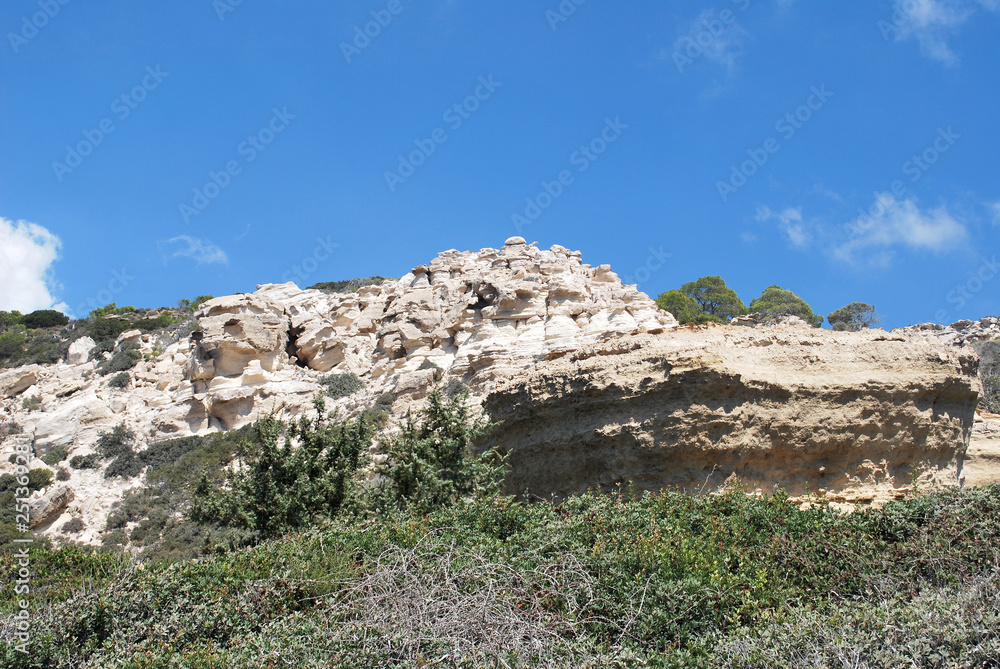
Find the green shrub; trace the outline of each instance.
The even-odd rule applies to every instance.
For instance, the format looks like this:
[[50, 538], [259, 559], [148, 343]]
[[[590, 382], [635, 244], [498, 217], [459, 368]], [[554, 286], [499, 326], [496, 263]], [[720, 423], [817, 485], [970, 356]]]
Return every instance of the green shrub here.
[[42, 399], [40, 395], [34, 395], [36, 396], [26, 397], [22, 400], [21, 407], [29, 412], [40, 410], [42, 403]]
[[133, 448], [136, 436], [134, 432], [126, 426], [124, 422], [117, 425], [110, 431], [104, 431], [100, 432], [95, 449], [103, 459], [110, 459], [119, 457], [123, 455], [134, 455]]
[[492, 452], [476, 456], [472, 451], [473, 444], [490, 428], [487, 423], [473, 419], [467, 407], [465, 394], [446, 401], [439, 389], [431, 393], [427, 407], [415, 417], [408, 416], [401, 433], [389, 439], [387, 450], [389, 458], [378, 470], [385, 480], [376, 489], [376, 504], [415, 509], [418, 513], [426, 513], [455, 503], [462, 498], [476, 495], [483, 496], [495, 493], [503, 485], [506, 464]]
[[123, 372], [133, 368], [142, 358], [138, 344], [134, 341], [128, 341], [122, 343], [112, 357], [98, 368], [98, 372], [104, 376], [114, 373]]
[[72, 519], [63, 524], [60, 528], [60, 533], [65, 534], [78, 533], [84, 530], [86, 527], [81, 518], [73, 518]]
[[770, 319], [792, 316], [798, 316], [814, 327], [819, 327], [823, 321], [823, 317], [815, 314], [810, 306], [800, 297], [791, 291], [785, 290], [776, 285], [772, 285], [763, 291], [762, 295], [749, 304], [749, 312], [759, 314], [765, 318]]
[[691, 322], [696, 323], [712, 322], [728, 323], [733, 317], [747, 313], [747, 308], [734, 291], [728, 287], [720, 276], [707, 276], [685, 284], [678, 290], [669, 291], [660, 295], [656, 300], [659, 307], [671, 312], [681, 323]]
[[132, 325], [137, 329], [147, 332], [157, 330], [162, 330], [178, 323], [178, 320], [168, 313], [163, 313], [152, 319], [143, 319], [135, 321]]
[[317, 283], [308, 288], [330, 293], [348, 293], [357, 292], [358, 289], [365, 286], [378, 285], [389, 279], [377, 276], [376, 277], [358, 278], [347, 280]]
[[117, 389], [126, 388], [130, 385], [131, 381], [128, 372], [118, 372], [108, 383], [108, 387]]
[[326, 395], [333, 398], [340, 398], [350, 396], [362, 389], [363, 384], [360, 378], [355, 373], [333, 374], [319, 381], [325, 390]]
[[82, 456], [78, 455], [71, 458], [69, 464], [71, 468], [80, 470], [85, 469], [98, 469], [100, 459], [98, 454], [88, 454], [90, 455]]
[[378, 396], [372, 406], [365, 410], [362, 415], [375, 425], [381, 427], [387, 422], [391, 414], [392, 407], [396, 398], [395, 394], [391, 392], [385, 392]]
[[225, 488], [219, 488], [207, 475], [203, 477], [195, 491], [191, 516], [196, 522], [222, 524], [247, 530], [264, 539], [278, 536], [294, 529], [308, 527], [336, 515], [345, 501], [353, 492], [361, 455], [370, 447], [374, 429], [364, 418], [346, 422], [328, 419], [321, 414], [314, 422], [306, 418], [287, 426], [273, 417], [262, 418], [254, 424], [257, 441], [246, 440], [240, 444], [241, 468], [227, 470]]
[[134, 454], [129, 453], [120, 455], [111, 462], [106, 468], [104, 474], [105, 478], [119, 477], [124, 478], [129, 478], [137, 476], [142, 472], [143, 465], [140, 459]]
[[63, 467], [57, 468], [56, 477], [56, 481], [65, 481], [70, 480], [71, 476], [70, 471]]
[[21, 318], [21, 323], [28, 328], [33, 329], [38, 329], [64, 326], [69, 323], [69, 318], [60, 312], [52, 310], [40, 310], [29, 313]]
[[69, 453], [69, 448], [66, 446], [56, 446], [43, 456], [40, 458], [44, 463], [50, 466], [54, 466], [67, 458]]
[[10, 436], [21, 434], [23, 431], [22, 427], [15, 421], [3, 420], [5, 421], [0, 421], [0, 445]]
[[28, 487], [32, 490], [40, 490], [47, 487], [52, 483], [54, 476], [52, 471], [42, 468], [28, 470]]

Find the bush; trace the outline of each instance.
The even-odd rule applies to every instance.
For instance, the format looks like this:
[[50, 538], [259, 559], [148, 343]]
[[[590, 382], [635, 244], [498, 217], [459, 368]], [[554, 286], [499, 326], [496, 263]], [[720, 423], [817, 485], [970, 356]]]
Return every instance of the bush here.
[[353, 373], [345, 373], [343, 374], [336, 374], [325, 377], [320, 383], [324, 387], [326, 395], [332, 398], [340, 398], [350, 396], [362, 389], [363, 384], [359, 377]]
[[117, 458], [124, 455], [134, 455], [133, 446], [135, 442], [136, 434], [123, 423], [113, 427], [112, 431], [104, 431], [100, 432], [96, 446], [96, 451], [102, 458], [107, 459]]
[[65, 481], [70, 480], [71, 476], [70, 471], [63, 467], [57, 468], [56, 479], [58, 481]]
[[83, 531], [86, 527], [81, 518], [73, 518], [72, 519], [63, 524], [59, 531], [63, 534], [74, 534]]
[[827, 319], [833, 329], [837, 331], [860, 331], [861, 329], [873, 327], [879, 323], [879, 319], [876, 315], [874, 306], [857, 301], [828, 314]]
[[358, 289], [365, 286], [378, 285], [389, 279], [377, 276], [376, 277], [358, 278], [347, 280], [317, 283], [308, 288], [330, 293], [348, 293], [357, 292]]
[[106, 468], [104, 474], [104, 478], [110, 478], [114, 477], [129, 478], [137, 476], [142, 472], [144, 466], [139, 458], [131, 453], [123, 454], [114, 459]]
[[82, 456], [78, 455], [70, 459], [69, 464], [71, 468], [80, 470], [85, 469], [98, 469], [100, 457], [96, 454], [88, 454], [90, 455]]
[[751, 302], [749, 308], [750, 312], [759, 314], [768, 319], [780, 318], [787, 316], [798, 316], [814, 327], [819, 327], [823, 321], [823, 317], [815, 314], [810, 306], [801, 298], [792, 292], [773, 285], [764, 290], [760, 297]]
[[67, 446], [56, 446], [43, 456], [41, 458], [42, 461], [49, 466], [53, 466], [63, 461], [68, 457], [69, 449]]
[[13, 421], [5, 421], [0, 422], [0, 445], [10, 436], [21, 434], [23, 431], [22, 427], [17, 423]]
[[42, 403], [42, 399], [40, 395], [34, 395], [36, 396], [26, 397], [22, 400], [21, 407], [29, 412], [36, 410], [40, 410]]
[[38, 469], [33, 469], [28, 472], [28, 487], [32, 490], [40, 490], [46, 488], [52, 483], [54, 476], [52, 471], [42, 468], [36, 468]]
[[104, 376], [114, 373], [126, 371], [133, 368], [142, 358], [137, 342], [132, 341], [122, 343], [112, 357], [98, 368], [98, 372]]
[[30, 313], [22, 317], [20, 322], [26, 327], [32, 329], [38, 329], [64, 326], [68, 324], [70, 319], [65, 315], [57, 311], [51, 310], [38, 310]]
[[220, 488], [205, 475], [195, 491], [191, 516], [196, 522], [221, 524], [247, 530], [262, 539], [275, 537], [294, 529], [304, 528], [335, 517], [355, 488], [355, 479], [361, 456], [370, 447], [374, 429], [364, 417], [346, 422], [324, 417], [322, 412], [314, 422], [306, 418], [287, 426], [271, 416], [255, 422], [256, 442], [246, 440], [240, 444], [241, 468], [227, 470], [225, 487]]
[[377, 470], [386, 480], [377, 487], [376, 504], [415, 509], [419, 513], [425, 513], [453, 504], [463, 498], [475, 495], [484, 496], [498, 492], [503, 482], [506, 464], [492, 452], [477, 456], [472, 453], [473, 444], [490, 429], [487, 423], [473, 419], [466, 405], [467, 396], [461, 395], [447, 401], [437, 388], [430, 396], [428, 406], [415, 418], [409, 415], [400, 435], [390, 438], [388, 445], [388, 461]]
[[126, 388], [130, 385], [131, 380], [128, 372], [121, 372], [112, 377], [108, 383], [108, 387], [117, 389]]

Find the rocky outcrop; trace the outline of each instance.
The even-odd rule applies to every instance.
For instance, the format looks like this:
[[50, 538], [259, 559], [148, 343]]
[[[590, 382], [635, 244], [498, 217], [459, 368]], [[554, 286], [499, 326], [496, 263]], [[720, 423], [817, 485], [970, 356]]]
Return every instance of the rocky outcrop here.
[[[81, 338], [71, 346], [65, 363], [21, 368], [0, 373], [0, 410], [24, 430], [5, 442], [31, 444], [36, 459], [61, 445], [73, 456], [91, 454], [100, 433], [122, 423], [135, 432], [137, 450], [164, 439], [238, 428], [267, 413], [293, 420], [308, 410], [328, 374], [355, 373], [363, 388], [348, 397], [327, 400], [327, 408], [353, 417], [390, 392], [397, 417], [422, 403], [435, 384], [465, 383], [473, 406], [485, 406], [503, 421], [494, 443], [513, 453], [515, 490], [561, 494], [631, 479], [645, 489], [669, 484], [710, 491], [733, 475], [767, 491], [777, 484], [796, 492], [825, 490], [844, 499], [882, 498], [905, 490], [914, 472], [928, 486], [989, 479], [993, 447], [987, 438], [960, 472], [969, 435], [991, 435], [987, 422], [972, 424], [976, 385], [972, 353], [956, 345], [990, 324], [950, 331], [924, 326], [905, 332], [834, 333], [814, 329], [796, 318], [739, 327], [678, 328], [675, 319], [633, 286], [624, 286], [609, 266], [583, 264], [579, 253], [557, 245], [544, 250], [515, 236], [498, 249], [446, 251], [397, 279], [343, 294], [301, 289], [293, 283], [260, 285], [256, 292], [209, 300], [195, 315], [197, 327], [175, 339], [130, 330], [117, 339], [142, 354], [122, 389], [96, 369], [110, 354], [91, 360], [94, 344]], [[41, 531], [53, 536], [73, 518], [77, 542], [99, 543], [109, 509], [142, 477], [103, 479], [103, 470], [68, 470], [70, 479], [59, 484], [73, 495], [37, 511], [48, 518]], [[0, 457], [0, 473], [14, 466]]]
[[872, 501], [902, 494], [916, 480], [928, 487], [958, 485], [979, 392], [975, 355], [966, 349], [948, 348], [926, 339], [876, 331], [845, 333], [799, 328], [685, 327], [665, 337], [627, 337], [587, 347], [537, 367], [533, 372], [511, 380], [487, 398], [485, 407], [503, 426], [488, 443], [511, 455], [510, 491], [560, 496], [633, 482], [640, 491], [674, 486], [693, 491], [710, 491], [733, 479], [768, 493], [778, 486], [795, 495], [824, 492], [834, 499]]

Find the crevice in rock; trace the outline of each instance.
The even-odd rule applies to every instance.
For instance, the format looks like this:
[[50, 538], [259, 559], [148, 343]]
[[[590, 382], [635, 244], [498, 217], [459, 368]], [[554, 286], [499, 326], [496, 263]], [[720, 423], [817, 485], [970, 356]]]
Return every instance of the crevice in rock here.
[[308, 363], [304, 358], [297, 345], [298, 337], [302, 335], [305, 329], [304, 327], [295, 327], [290, 324], [288, 331], [288, 341], [286, 345], [286, 352], [290, 359], [294, 359], [296, 365], [307, 369]]

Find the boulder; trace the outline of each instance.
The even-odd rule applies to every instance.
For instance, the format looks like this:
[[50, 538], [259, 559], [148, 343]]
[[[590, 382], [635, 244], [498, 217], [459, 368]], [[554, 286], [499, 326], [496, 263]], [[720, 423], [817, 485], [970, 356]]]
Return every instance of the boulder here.
[[29, 365], [0, 373], [0, 397], [7, 398], [13, 397], [23, 392], [37, 383], [40, 369], [39, 365]]
[[72, 365], [81, 364], [88, 361], [91, 352], [96, 346], [94, 340], [87, 335], [74, 341], [69, 346], [66, 363]]

